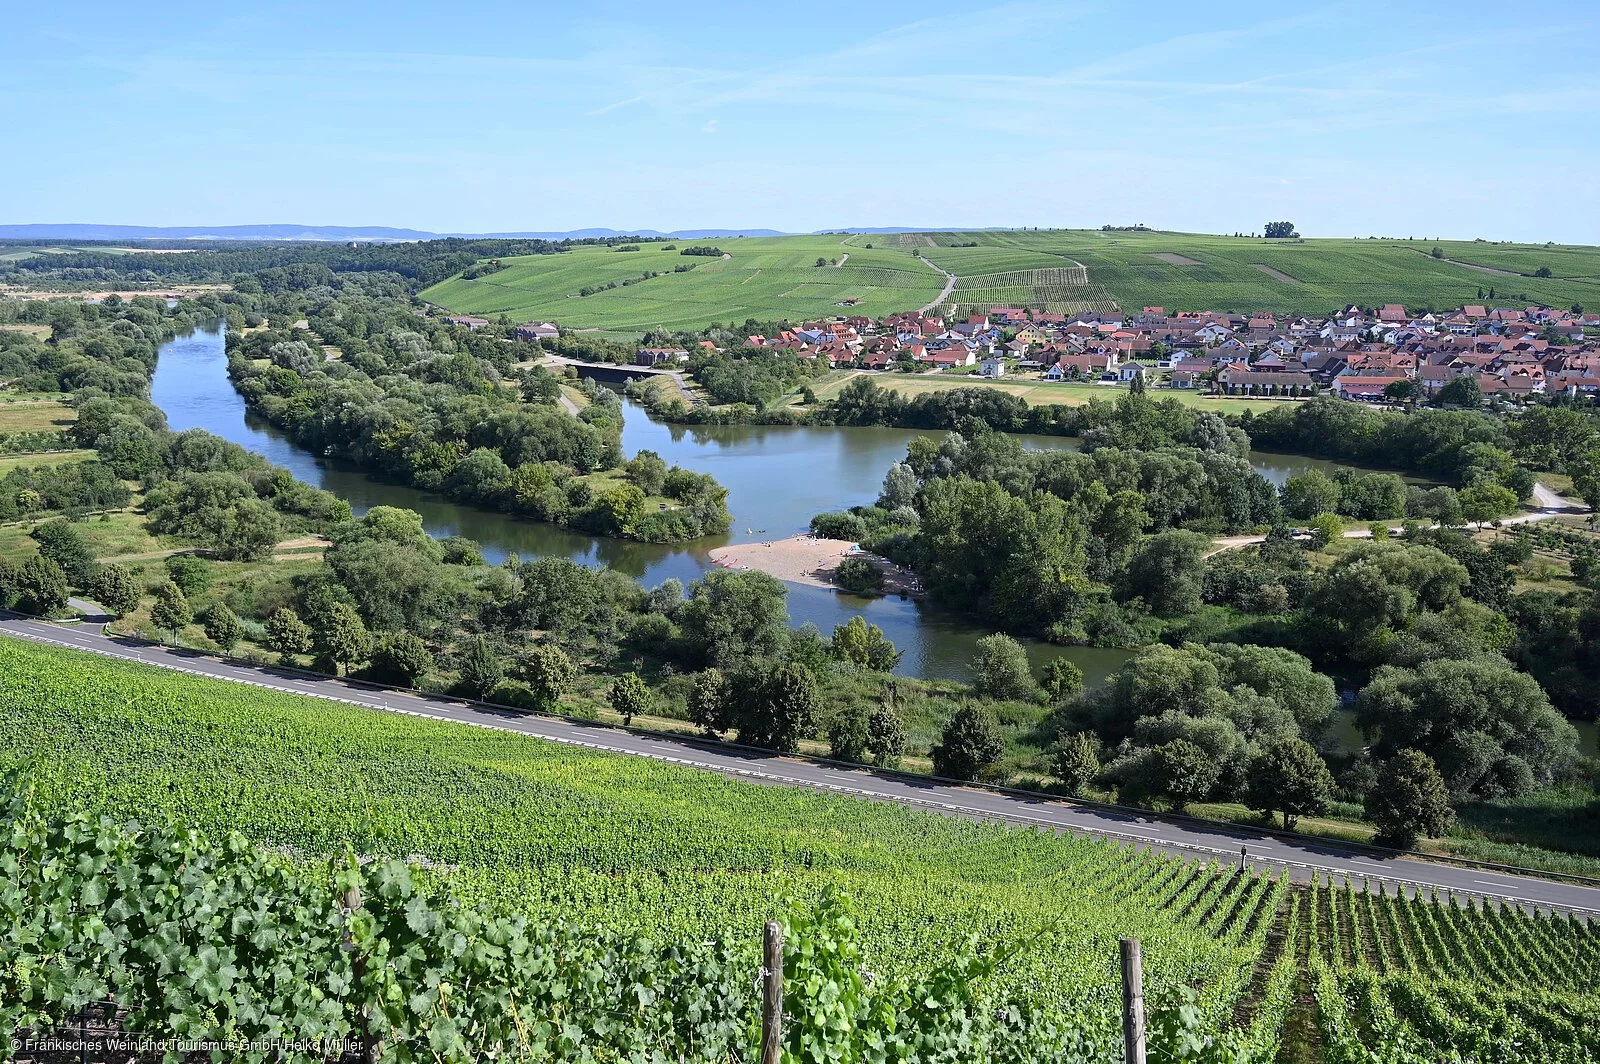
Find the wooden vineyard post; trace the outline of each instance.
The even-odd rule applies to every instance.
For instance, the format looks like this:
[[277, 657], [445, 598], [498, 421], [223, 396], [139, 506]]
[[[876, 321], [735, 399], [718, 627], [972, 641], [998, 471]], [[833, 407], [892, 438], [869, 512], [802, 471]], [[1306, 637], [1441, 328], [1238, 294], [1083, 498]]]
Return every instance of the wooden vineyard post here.
[[1135, 938], [1122, 938], [1120, 943], [1123, 995], [1123, 1020], [1126, 1064], [1146, 1064], [1146, 1036], [1142, 980], [1142, 958], [1140, 941]]
[[[376, 1047], [373, 1042], [367, 1010], [364, 1004], [360, 1011], [359, 1024], [362, 1041], [362, 1059], [365, 1064], [370, 1064], [377, 1059]], [[352, 973], [357, 992], [361, 992], [365, 969], [365, 960], [360, 950], [356, 949], [347, 928], [345, 935], [346, 948], [352, 949]], [[359, 886], [351, 886], [342, 896], [341, 903], [346, 912], [346, 922], [362, 907], [362, 896]]]
[[783, 933], [781, 923], [770, 921], [765, 924], [764, 942], [762, 1034], [760, 1064], [779, 1064], [782, 1044], [783, 994]]

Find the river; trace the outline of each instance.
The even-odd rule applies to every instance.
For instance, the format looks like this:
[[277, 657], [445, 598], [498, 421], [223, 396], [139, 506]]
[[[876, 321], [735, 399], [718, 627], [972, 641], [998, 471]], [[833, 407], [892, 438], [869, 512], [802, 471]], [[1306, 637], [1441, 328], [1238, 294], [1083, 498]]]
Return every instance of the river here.
[[[676, 545], [655, 545], [601, 538], [461, 505], [418, 489], [373, 479], [347, 464], [317, 456], [249, 412], [227, 376], [223, 324], [175, 338], [161, 348], [151, 394], [176, 432], [199, 427], [254, 451], [303, 480], [347, 500], [358, 515], [379, 504], [418, 511], [431, 535], [461, 535], [479, 543], [486, 558], [496, 564], [512, 553], [524, 558], [560, 555], [588, 564], [606, 564], [652, 587], [673, 576], [687, 584], [712, 568], [706, 551], [725, 544], [783, 537], [805, 531], [812, 514], [873, 501], [889, 465], [903, 456], [916, 431], [877, 427], [678, 426], [652, 421], [639, 405], [625, 401], [624, 450], [628, 455], [651, 448], [672, 464], [711, 474], [728, 489], [733, 526], [729, 534]], [[901, 598], [862, 599], [819, 588], [789, 585], [788, 607], [793, 624], [815, 623], [825, 634], [857, 613], [879, 626], [904, 654], [899, 672], [926, 678], [964, 678], [975, 641], [989, 632], [940, 609]], [[1028, 648], [1036, 666], [1057, 655], [1076, 661], [1091, 684], [1099, 683], [1127, 657], [1129, 652], [1096, 648], [1059, 648], [1037, 643]], [[1303, 457], [1253, 453], [1253, 465], [1274, 484], [1312, 468], [1330, 469], [1333, 464]], [[1077, 439], [1026, 435], [1021, 442], [1029, 448], [1073, 448]]]

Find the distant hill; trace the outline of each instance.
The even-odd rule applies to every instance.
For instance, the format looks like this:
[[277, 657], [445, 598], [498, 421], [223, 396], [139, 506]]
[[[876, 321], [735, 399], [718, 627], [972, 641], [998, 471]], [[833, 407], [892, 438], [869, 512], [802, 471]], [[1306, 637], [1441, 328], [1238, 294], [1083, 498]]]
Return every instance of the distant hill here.
[[[426, 240], [448, 237], [511, 239], [594, 239], [627, 236], [664, 239], [718, 239], [788, 235], [783, 231], [772, 229], [683, 229], [671, 231], [589, 228], [567, 231], [511, 231], [480, 233], [440, 233], [395, 227], [280, 224], [209, 226], [148, 226], [82, 223], [0, 224], [0, 239], [67, 241], [76, 240], [206, 240], [360, 241], [383, 242]], [[960, 232], [969, 230], [947, 227], [846, 227], [822, 231], [830, 233], [853, 233]]]
[[278, 224], [215, 226], [146, 226], [84, 223], [37, 223], [0, 225], [0, 239], [68, 241], [77, 240], [205, 240], [360, 241], [383, 242], [427, 240], [449, 237], [584, 239], [630, 236], [675, 239], [696, 239], [783, 235], [780, 231], [769, 229], [689, 229], [670, 232], [593, 228], [570, 231], [526, 231], [483, 233], [439, 233], [394, 227]]

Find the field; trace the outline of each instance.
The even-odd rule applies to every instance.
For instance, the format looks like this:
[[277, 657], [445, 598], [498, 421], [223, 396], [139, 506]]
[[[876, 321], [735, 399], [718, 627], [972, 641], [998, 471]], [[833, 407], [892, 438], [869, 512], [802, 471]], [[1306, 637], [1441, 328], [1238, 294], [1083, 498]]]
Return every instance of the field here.
[[[112, 813], [119, 819], [171, 815], [213, 833], [229, 829], [306, 857], [343, 851], [425, 859], [429, 878], [466, 896], [510, 902], [535, 918], [564, 918], [688, 943], [723, 934], [747, 942], [788, 897], [815, 901], [829, 886], [845, 888], [861, 902], [862, 965], [876, 972], [914, 975], [936, 959], [940, 948], [975, 933], [992, 948], [1028, 942], [995, 976], [1002, 988], [1033, 991], [1107, 1049], [1115, 1043], [1115, 939], [1133, 933], [1146, 943], [1146, 978], [1156, 998], [1178, 982], [1200, 988], [1200, 1011], [1213, 1026], [1231, 1026], [1270, 1057], [1282, 1029], [1304, 1060], [1318, 1060], [1323, 1041], [1423, 1039], [1430, 1052], [1504, 1034], [1492, 1059], [1506, 1062], [1591, 1059], [1600, 1013], [1586, 989], [1600, 973], [1600, 933], [1567, 920], [1323, 889], [1284, 891], [1284, 883], [1098, 843], [957, 820], [838, 796], [743, 783], [674, 766], [263, 691], [11, 640], [0, 640], [0, 772], [28, 760], [40, 805]], [[1450, 1024], [1447, 1010], [1471, 1006], [1478, 1024]]]
[[[1030, 406], [1053, 405], [1082, 405], [1096, 398], [1112, 401], [1128, 393], [1125, 387], [1068, 382], [1052, 382], [1034, 379], [991, 379], [973, 375], [880, 373], [868, 374], [876, 384], [908, 397], [935, 391], [966, 387], [992, 388], [1023, 398]], [[1149, 393], [1157, 399], [1173, 398], [1199, 409], [1238, 413], [1248, 410], [1260, 412], [1280, 403], [1297, 401], [1289, 399], [1254, 399], [1212, 396], [1195, 390], [1160, 388]], [[819, 400], [832, 399], [860, 371], [832, 374], [825, 383], [813, 388]]]
[[[562, 254], [506, 259], [507, 268], [474, 280], [451, 279], [425, 290], [421, 297], [457, 312], [493, 317], [505, 314], [515, 320], [552, 319], [567, 327], [638, 333], [653, 327], [696, 329], [710, 325], [859, 313], [877, 316], [922, 305], [938, 296], [944, 278], [907, 251], [844, 246], [838, 236], [728, 239], [717, 243], [730, 257], [724, 259], [681, 255], [660, 241], [642, 243], [637, 253], [585, 246]], [[580, 290], [664, 270], [663, 276], [581, 297]], [[832, 262], [848, 254], [843, 266], [815, 266], [818, 257]], [[671, 273], [679, 265], [693, 265], [688, 273]], [[693, 242], [676, 241], [680, 249]]]
[[0, 433], [52, 431], [68, 428], [76, 419], [76, 413], [72, 408], [54, 400], [44, 399], [17, 399], [5, 398], [0, 400]]
[[40, 453], [6, 455], [0, 456], [0, 475], [19, 467], [35, 467], [60, 465], [88, 459], [96, 456], [97, 452], [90, 450], [81, 449]]
[[[1131, 310], [1154, 304], [1173, 310], [1269, 311], [1281, 314], [1325, 315], [1353, 302], [1368, 307], [1391, 302], [1442, 309], [1486, 300], [1491, 287], [1498, 305], [1527, 303], [1600, 306], [1600, 248], [1440, 241], [1441, 258], [1432, 257], [1433, 241], [1382, 239], [1272, 240], [1184, 233], [1029, 230], [993, 232], [749, 238], [722, 241], [731, 260], [685, 258], [647, 241], [637, 253], [585, 247], [560, 255], [509, 259], [509, 268], [472, 281], [451, 279], [424, 291], [423, 297], [457, 312], [522, 319], [549, 318], [569, 327], [637, 334], [652, 327], [692, 329], [715, 323], [819, 317], [853, 311], [874, 316], [917, 308], [937, 296], [942, 279], [914, 256], [920, 254], [958, 278], [949, 307], [960, 312], [996, 305], [1040, 306], [1063, 312]], [[670, 268], [684, 262], [700, 263], [691, 273], [664, 276], [582, 297], [578, 290]], [[833, 261], [848, 252], [844, 266], [815, 267], [817, 256]], [[1547, 265], [1551, 278], [1530, 276]], [[861, 301], [847, 309], [838, 305], [850, 297]]]
[[[959, 276], [955, 299], [962, 304], [1018, 302], [1031, 287], [1064, 310], [1101, 309], [1074, 305], [1109, 298], [1124, 311], [1157, 304], [1169, 310], [1209, 309], [1323, 315], [1350, 303], [1368, 306], [1392, 302], [1443, 309], [1479, 301], [1478, 289], [1496, 288], [1496, 303], [1512, 306], [1522, 300], [1563, 306], [1600, 303], [1600, 248], [1441, 241], [1442, 260], [1431, 257], [1433, 242], [1353, 239], [1277, 240], [1192, 234], [1085, 231], [1026, 231], [932, 235], [941, 246], [924, 249], [925, 256]], [[1529, 274], [1548, 264], [1552, 278], [1496, 275], [1458, 263], [1469, 263]], [[1086, 284], [1075, 287], [1054, 271], [1081, 263], [1086, 269]], [[977, 240], [979, 247], [947, 246]], [[1017, 271], [1032, 271], [1037, 284]]]

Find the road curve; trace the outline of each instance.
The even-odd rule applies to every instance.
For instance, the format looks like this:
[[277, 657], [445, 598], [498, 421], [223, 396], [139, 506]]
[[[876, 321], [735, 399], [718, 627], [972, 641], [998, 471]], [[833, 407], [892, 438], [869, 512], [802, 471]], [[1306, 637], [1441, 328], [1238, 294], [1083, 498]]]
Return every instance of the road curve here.
[[1600, 917], [1600, 888], [1405, 858], [1372, 856], [1316, 840], [1288, 839], [1230, 826], [1188, 822], [1011, 793], [1001, 793], [777, 756], [692, 739], [647, 735], [581, 721], [535, 716], [442, 698], [381, 689], [270, 667], [258, 667], [106, 636], [96, 624], [65, 625], [0, 613], [0, 634], [270, 689], [436, 720], [518, 733], [593, 750], [644, 757], [766, 784], [797, 786], [912, 806], [943, 814], [995, 820], [1017, 825], [1096, 836], [1192, 857], [1236, 861], [1244, 848], [1252, 864], [1269, 872], [1286, 866], [1301, 879], [1315, 873], [1349, 876], [1376, 889], [1435, 889], [1460, 895], [1498, 898], [1527, 907], [1563, 909]]

